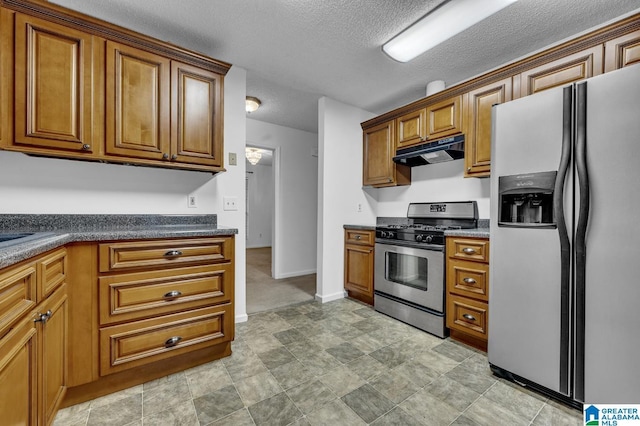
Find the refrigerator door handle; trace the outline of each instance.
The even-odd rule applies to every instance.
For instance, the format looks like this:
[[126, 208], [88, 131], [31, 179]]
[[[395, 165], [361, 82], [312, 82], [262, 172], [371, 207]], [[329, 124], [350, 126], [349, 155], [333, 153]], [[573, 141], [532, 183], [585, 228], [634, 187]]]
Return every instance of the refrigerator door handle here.
[[587, 142], [586, 125], [587, 97], [587, 82], [576, 85], [576, 138], [575, 147], [576, 167], [579, 184], [580, 201], [579, 202], [575, 241], [575, 326], [575, 365], [574, 378], [575, 382], [574, 399], [584, 402], [585, 330], [585, 298], [586, 276], [586, 235], [589, 215], [590, 195], [588, 170], [586, 158], [586, 146]]
[[559, 391], [568, 395], [569, 391], [570, 338], [570, 283], [571, 249], [570, 241], [565, 218], [564, 199], [564, 190], [566, 178], [571, 160], [573, 138], [573, 86], [569, 86], [563, 89], [563, 128], [561, 156], [555, 183], [553, 199], [554, 213], [560, 240], [561, 269], [560, 284], [561, 315], [560, 334], [560, 366]]

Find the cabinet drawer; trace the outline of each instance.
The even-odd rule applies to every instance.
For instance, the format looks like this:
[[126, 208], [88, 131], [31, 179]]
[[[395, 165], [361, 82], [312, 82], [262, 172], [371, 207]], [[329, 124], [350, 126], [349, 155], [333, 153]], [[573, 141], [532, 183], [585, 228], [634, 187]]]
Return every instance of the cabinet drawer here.
[[198, 309], [151, 319], [103, 328], [100, 331], [100, 375], [105, 375], [121, 371], [178, 355], [233, 340], [233, 307], [230, 303], [213, 307]]
[[221, 303], [230, 302], [233, 289], [233, 267], [231, 263], [225, 264], [174, 269], [170, 271], [123, 274], [103, 277], [99, 278], [100, 296], [100, 321], [101, 325], [139, 319]]
[[215, 238], [206, 238], [165, 240], [143, 240], [124, 242], [116, 242], [100, 244], [99, 249], [99, 266], [100, 272], [120, 271], [157, 267], [172, 267], [184, 266], [188, 264], [206, 264], [226, 262], [231, 260], [233, 256], [233, 237], [223, 237]]
[[481, 339], [487, 339], [488, 331], [488, 304], [476, 301], [466, 298], [452, 295], [448, 295], [447, 302], [447, 327], [454, 329]]
[[451, 240], [447, 247], [447, 256], [453, 258], [483, 262], [489, 262], [489, 241], [478, 239], [456, 239]]
[[361, 230], [349, 229], [345, 229], [345, 244], [353, 244], [366, 245], [373, 246], [375, 242], [375, 231]]
[[450, 259], [447, 263], [447, 288], [448, 292], [481, 300], [487, 302], [488, 300], [488, 282], [489, 266], [488, 264]]
[[30, 264], [19, 267], [3, 271], [0, 275], [0, 338], [6, 334], [11, 326], [25, 314], [31, 310], [36, 304], [36, 268], [34, 264]]
[[38, 300], [42, 300], [50, 296], [59, 286], [65, 282], [67, 271], [67, 262], [66, 249], [62, 248], [49, 254], [42, 258], [37, 262], [38, 276]]

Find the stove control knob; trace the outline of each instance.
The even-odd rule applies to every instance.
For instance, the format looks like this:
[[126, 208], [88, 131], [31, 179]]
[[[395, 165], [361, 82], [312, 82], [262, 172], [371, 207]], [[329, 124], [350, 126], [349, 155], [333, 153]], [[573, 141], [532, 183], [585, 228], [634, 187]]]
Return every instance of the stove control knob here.
[[392, 238], [394, 237], [394, 233], [393, 231], [389, 231], [387, 235], [387, 238]]
[[415, 240], [418, 242], [422, 242], [423, 241], [423, 237], [425, 237], [421, 234], [419, 234], [415, 236]]
[[426, 235], [425, 242], [427, 243], [431, 243], [433, 239], [433, 236], [429, 235], [427, 237]]

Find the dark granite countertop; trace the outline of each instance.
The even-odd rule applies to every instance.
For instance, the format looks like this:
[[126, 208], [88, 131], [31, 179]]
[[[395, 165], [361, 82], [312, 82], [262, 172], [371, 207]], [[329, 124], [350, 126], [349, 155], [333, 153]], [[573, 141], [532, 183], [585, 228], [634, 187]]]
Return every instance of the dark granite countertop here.
[[459, 237], [482, 238], [490, 238], [489, 219], [479, 219], [477, 228], [466, 229], [450, 230], [445, 231], [445, 237]]
[[342, 227], [345, 229], [367, 230], [373, 231], [376, 229], [375, 225], [360, 225], [346, 224]]
[[233, 235], [238, 233], [238, 229], [218, 226], [216, 215], [0, 215], [0, 234], [23, 232], [36, 232], [31, 240], [3, 247], [0, 243], [0, 268], [6, 267], [40, 254], [72, 242], [167, 238], [216, 236], [221, 235]]

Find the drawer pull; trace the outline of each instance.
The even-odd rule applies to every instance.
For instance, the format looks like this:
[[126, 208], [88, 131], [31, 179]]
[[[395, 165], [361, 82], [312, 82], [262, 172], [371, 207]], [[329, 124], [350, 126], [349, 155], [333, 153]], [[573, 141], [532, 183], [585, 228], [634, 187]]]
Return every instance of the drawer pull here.
[[39, 322], [46, 323], [50, 318], [52, 315], [53, 314], [51, 310], [48, 310], [48, 311], [42, 314], [38, 314], [37, 318], [32, 321], [36, 322]]
[[361, 240], [362, 238], [362, 236], [360, 235], [356, 235], [355, 238], [357, 240]]
[[179, 256], [183, 254], [180, 250], [170, 250], [163, 255], [166, 257], [174, 257]]
[[172, 347], [177, 345], [182, 339], [183, 338], [179, 336], [175, 336], [170, 338], [165, 341], [165, 347]]
[[466, 276], [463, 280], [464, 283], [469, 284], [475, 284], [476, 282], [476, 280], [472, 278], [467, 277]]
[[472, 254], [476, 253], [476, 250], [472, 248], [466, 247], [461, 250], [466, 254]]
[[470, 321], [476, 321], [476, 318], [473, 316], [469, 314], [463, 314], [462, 317]]
[[176, 298], [182, 295], [183, 294], [179, 291], [176, 290], [168, 292], [162, 297], [167, 298]]

